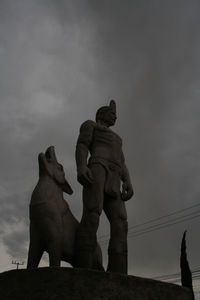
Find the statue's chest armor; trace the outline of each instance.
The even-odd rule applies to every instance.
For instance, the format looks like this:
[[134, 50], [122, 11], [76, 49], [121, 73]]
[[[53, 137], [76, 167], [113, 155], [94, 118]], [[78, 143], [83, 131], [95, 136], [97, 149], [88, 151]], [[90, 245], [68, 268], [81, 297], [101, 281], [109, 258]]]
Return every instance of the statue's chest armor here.
[[122, 139], [114, 132], [108, 128], [104, 126], [98, 124], [94, 130], [92, 147], [95, 152], [98, 152], [99, 149], [103, 149], [108, 153], [106, 154], [112, 155], [112, 153], [115, 153], [120, 157], [122, 149]]

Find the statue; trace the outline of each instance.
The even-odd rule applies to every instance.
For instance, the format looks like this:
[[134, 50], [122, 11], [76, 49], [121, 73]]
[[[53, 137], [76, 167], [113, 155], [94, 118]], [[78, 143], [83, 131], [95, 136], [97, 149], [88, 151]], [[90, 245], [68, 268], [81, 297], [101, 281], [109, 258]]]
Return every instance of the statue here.
[[[76, 265], [74, 248], [76, 232], [79, 224], [73, 215], [67, 203], [63, 197], [63, 192], [70, 194], [74, 192], [65, 178], [65, 174], [62, 165], [57, 162], [54, 147], [52, 146], [47, 149], [45, 153], [40, 153], [38, 157], [39, 163], [39, 180], [32, 194], [30, 206], [30, 242], [27, 268], [34, 268], [38, 267], [41, 258], [44, 251], [48, 252], [49, 256], [49, 262], [51, 267], [60, 265], [61, 260], [68, 262], [73, 266]], [[100, 248], [98, 244], [94, 251], [92, 261], [92, 268], [96, 269], [103, 270], [102, 263], [102, 256]]]
[[[92, 268], [92, 255], [95, 250], [97, 242], [96, 233], [98, 228], [100, 215], [103, 209], [110, 223], [111, 231], [108, 252], [108, 264], [107, 271], [127, 274], [127, 236], [128, 228], [126, 208], [124, 202], [130, 199], [133, 195], [133, 190], [128, 170], [126, 166], [122, 148], [122, 139], [114, 132], [109, 128], [115, 124], [116, 118], [116, 105], [114, 100], [110, 100], [110, 105], [99, 108], [96, 114], [96, 122], [89, 120], [83, 123], [80, 128], [80, 133], [77, 141], [76, 150], [77, 177], [79, 182], [83, 187], [83, 213], [81, 221], [77, 231], [75, 251], [76, 251], [76, 259], [77, 267], [88, 268]], [[122, 189], [122, 193], [120, 190], [121, 181], [123, 182]], [[90, 153], [90, 157], [88, 161], [88, 153]]]

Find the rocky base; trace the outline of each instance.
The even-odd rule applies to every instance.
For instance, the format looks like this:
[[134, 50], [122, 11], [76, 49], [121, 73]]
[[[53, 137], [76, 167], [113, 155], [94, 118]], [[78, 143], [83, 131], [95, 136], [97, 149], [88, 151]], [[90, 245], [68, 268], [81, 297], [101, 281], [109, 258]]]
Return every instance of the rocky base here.
[[5, 272], [0, 274], [0, 299], [5, 300], [81, 300], [151, 300], [193, 300], [192, 295], [189, 289], [172, 284], [131, 276], [127, 276], [119, 274], [101, 272], [81, 269], [63, 268], [40, 268], [38, 269], [28, 270], [24, 269]]

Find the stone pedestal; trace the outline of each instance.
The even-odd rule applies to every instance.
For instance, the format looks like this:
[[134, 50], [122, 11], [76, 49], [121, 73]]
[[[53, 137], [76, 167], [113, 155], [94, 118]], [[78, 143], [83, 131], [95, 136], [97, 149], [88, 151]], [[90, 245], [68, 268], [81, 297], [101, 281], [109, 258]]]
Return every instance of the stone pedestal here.
[[13, 270], [6, 272], [0, 274], [0, 299], [5, 300], [192, 300], [192, 296], [190, 290], [173, 284], [165, 283], [153, 280], [131, 276], [80, 269], [64, 268], [40, 268], [29, 270], [24, 269], [18, 270]]

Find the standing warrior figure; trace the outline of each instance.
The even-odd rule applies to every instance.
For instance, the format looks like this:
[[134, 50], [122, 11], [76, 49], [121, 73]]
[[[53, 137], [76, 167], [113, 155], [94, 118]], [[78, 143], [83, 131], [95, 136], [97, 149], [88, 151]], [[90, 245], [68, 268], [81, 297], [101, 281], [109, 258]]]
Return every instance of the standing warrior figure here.
[[[78, 180], [83, 186], [83, 215], [77, 233], [76, 245], [77, 267], [87, 268], [91, 268], [93, 253], [97, 243], [96, 234], [99, 224], [99, 219], [103, 209], [110, 223], [111, 229], [111, 234], [109, 243], [108, 254], [109, 257], [107, 271], [127, 274], [127, 234], [128, 230], [127, 215], [124, 201], [129, 200], [133, 195], [133, 190], [122, 150], [122, 139], [114, 132], [109, 128], [115, 124], [116, 118], [116, 105], [114, 100], [110, 100], [110, 105], [99, 108], [96, 114], [96, 122], [89, 120], [83, 123], [80, 128], [80, 132], [76, 147], [76, 153], [77, 175]], [[120, 190], [121, 181], [123, 182], [122, 187], [122, 193]], [[87, 157], [90, 152], [90, 158]]]

